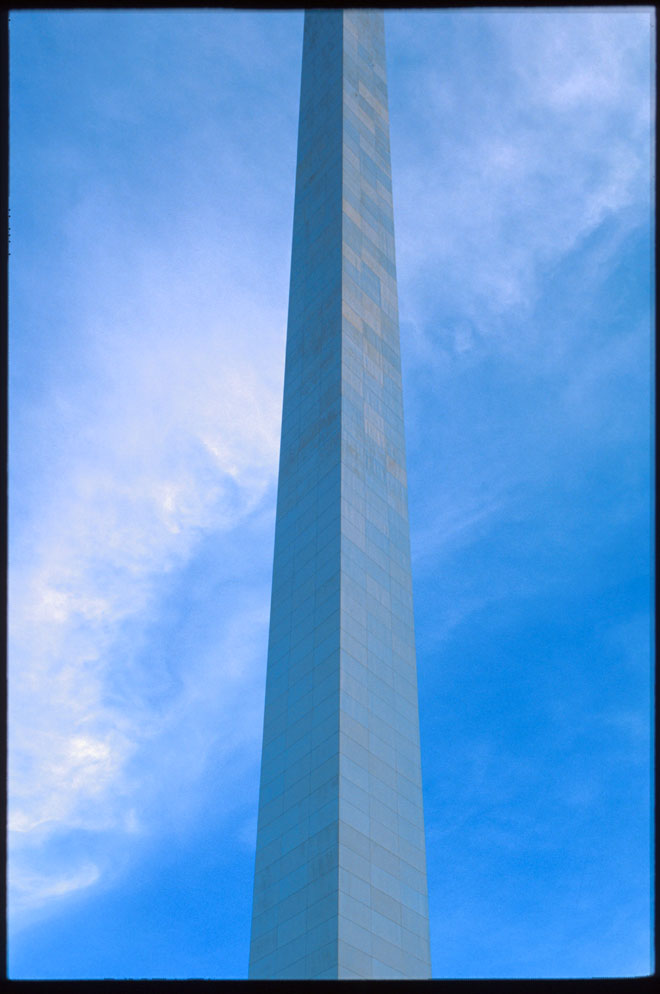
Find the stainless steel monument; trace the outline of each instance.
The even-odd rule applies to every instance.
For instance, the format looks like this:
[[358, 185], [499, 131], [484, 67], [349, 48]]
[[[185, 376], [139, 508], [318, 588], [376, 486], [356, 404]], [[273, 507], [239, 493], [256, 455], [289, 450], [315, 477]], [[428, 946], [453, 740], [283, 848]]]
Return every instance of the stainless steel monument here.
[[422, 978], [430, 976], [427, 894], [393, 219], [383, 13], [372, 9], [307, 11], [305, 18], [288, 328], [249, 976], [253, 978]]

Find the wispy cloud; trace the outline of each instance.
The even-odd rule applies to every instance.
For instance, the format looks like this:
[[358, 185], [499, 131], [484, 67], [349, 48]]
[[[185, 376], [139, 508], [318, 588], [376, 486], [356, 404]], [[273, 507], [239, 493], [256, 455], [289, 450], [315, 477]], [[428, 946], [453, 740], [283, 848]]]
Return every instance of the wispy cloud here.
[[[530, 11], [521, 19], [512, 11], [460, 13], [474, 28], [463, 33], [483, 56], [483, 71], [475, 77], [473, 59], [454, 40], [451, 12], [439, 16], [421, 12], [392, 15], [396, 27], [392, 58], [401, 58], [406, 45], [407, 87], [392, 95], [393, 145], [401, 303], [404, 314], [428, 328], [435, 345], [449, 347], [446, 322], [468, 321], [478, 336], [497, 334], [499, 347], [519, 348], [523, 322], [538, 296], [539, 279], [610, 215], [617, 213], [622, 224], [630, 225], [625, 208], [649, 209], [648, 154], [651, 122], [650, 89], [640, 102], [642, 23], [649, 23], [645, 12]], [[440, 45], [452, 55], [441, 61], [422, 58], [429, 46]], [[459, 334], [455, 348], [466, 349], [471, 337]], [[510, 315], [516, 316], [513, 340]], [[410, 53], [418, 52], [417, 69]], [[497, 62], [487, 57], [497, 49]]]
[[[13, 928], [29, 913], [115, 876], [135, 838], [162, 830], [163, 824], [192, 817], [201, 794], [193, 788], [210, 757], [234, 786], [218, 801], [217, 819], [244, 803], [236, 777], [257, 757], [269, 590], [258, 572], [269, 559], [280, 415], [295, 150], [298, 37], [287, 15], [269, 17], [268, 42], [260, 20], [240, 13], [87, 13], [16, 17], [13, 27], [13, 138], [32, 167], [13, 170], [12, 208], [19, 219], [12, 248], [12, 516], [10, 538], [10, 897]], [[21, 43], [43, 51], [47, 85], [20, 60]], [[205, 545], [212, 544], [217, 556], [202, 583], [194, 569]], [[248, 122], [236, 93], [259, 92]], [[208, 584], [226, 586], [219, 599]], [[37, 268], [41, 294], [32, 292]]]
[[[550, 571], [543, 555], [518, 578], [501, 558], [491, 564], [502, 581], [479, 585], [469, 565], [471, 550], [508, 527], [536, 521], [533, 534], [520, 527], [515, 541], [535, 544], [542, 533], [549, 548], [570, 546], [584, 522], [553, 510], [561, 487], [577, 491], [607, 449], [648, 436], [641, 422], [648, 399], [648, 313], [628, 313], [629, 330], [609, 336], [601, 305], [625, 240], [648, 223], [651, 193], [648, 179], [651, 118], [647, 11], [536, 11], [519, 16], [514, 11], [470, 12], [454, 12], [391, 14], [390, 63], [402, 75], [391, 102], [398, 264], [410, 463], [412, 540], [418, 587], [447, 571], [453, 580], [434, 610], [436, 636], [443, 640], [462, 620], [502, 595], [566, 580]], [[639, 478], [636, 447], [631, 462], [616, 458], [619, 477]], [[640, 508], [620, 499], [612, 514], [638, 513]], [[425, 481], [440, 478], [443, 485], [429, 489]], [[431, 50], [446, 52], [443, 61], [431, 57]], [[449, 563], [466, 562], [457, 574]]]
[[[230, 283], [212, 245], [198, 242], [191, 260], [186, 243], [169, 256], [165, 248], [146, 248], [135, 238], [127, 258], [111, 255], [118, 222], [87, 208], [87, 231], [105, 228], [104, 246], [79, 271], [92, 291], [78, 287], [84, 324], [78, 331], [87, 349], [87, 375], [31, 410], [31, 426], [41, 433], [40, 471], [49, 478], [49, 502], [28, 489], [25, 506], [12, 531], [10, 587], [10, 828], [13, 848], [26, 854], [35, 838], [34, 865], [11, 875], [15, 894], [25, 907], [89, 886], [98, 879], [81, 846], [78, 867], [63, 867], [61, 877], [38, 872], [43, 835], [68, 829], [133, 831], [148, 793], [135, 777], [129, 785], [125, 771], [157, 737], [162, 747], [164, 729], [192, 724], [192, 709], [203, 716], [203, 700], [231, 700], [231, 683], [248, 684], [259, 659], [252, 638], [254, 606], [232, 621], [220, 658], [178, 674], [180, 684], [164, 709], [153, 709], [146, 694], [108, 699], [108, 664], [126, 668], [131, 661], [114, 658], [123, 627], [132, 623], [134, 639], [156, 615], [164, 577], [186, 565], [203, 535], [235, 529], [272, 493], [276, 469], [285, 314], [281, 305], [270, 308]], [[225, 749], [233, 750], [244, 737], [245, 707], [229, 713], [222, 708]], [[208, 753], [207, 725], [202, 721], [197, 743], [196, 756]], [[267, 594], [264, 590], [257, 631], [264, 632]], [[191, 751], [170, 749], [172, 763]], [[190, 765], [179, 777], [195, 779]]]

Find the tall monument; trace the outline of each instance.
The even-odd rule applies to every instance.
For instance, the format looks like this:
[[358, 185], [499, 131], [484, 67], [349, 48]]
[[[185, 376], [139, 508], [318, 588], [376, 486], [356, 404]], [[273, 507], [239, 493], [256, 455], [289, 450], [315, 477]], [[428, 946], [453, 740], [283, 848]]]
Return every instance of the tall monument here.
[[253, 978], [422, 978], [430, 976], [427, 892], [394, 239], [383, 13], [372, 9], [307, 11], [305, 17], [288, 326], [249, 976]]

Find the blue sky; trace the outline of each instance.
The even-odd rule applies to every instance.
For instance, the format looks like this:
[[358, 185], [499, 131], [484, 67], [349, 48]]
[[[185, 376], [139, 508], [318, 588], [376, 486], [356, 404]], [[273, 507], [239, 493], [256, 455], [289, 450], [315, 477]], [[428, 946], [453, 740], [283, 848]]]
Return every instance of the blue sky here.
[[[13, 978], [246, 977], [247, 967], [294, 185], [303, 12], [189, 11], [24, 11], [11, 14], [9, 972]], [[568, 977], [640, 975], [651, 971], [651, 590], [652, 11], [643, 8], [398, 11], [386, 14], [393, 173], [420, 698], [433, 972], [436, 977]]]

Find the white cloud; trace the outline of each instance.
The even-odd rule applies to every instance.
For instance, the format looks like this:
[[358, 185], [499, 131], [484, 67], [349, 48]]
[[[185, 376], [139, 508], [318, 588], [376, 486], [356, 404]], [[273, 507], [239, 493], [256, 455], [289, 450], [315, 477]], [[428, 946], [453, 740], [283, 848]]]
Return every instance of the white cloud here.
[[18, 874], [9, 873], [9, 883], [18, 891], [22, 898], [21, 903], [23, 907], [31, 909], [46, 900], [59, 899], [72, 893], [85, 889], [98, 881], [99, 877], [98, 867], [91, 863], [85, 862], [80, 868], [70, 873], [52, 874], [40, 874], [28, 871]]
[[[279, 435], [295, 142], [296, 103], [282, 97], [296, 72], [281, 57], [300, 47], [284, 16], [261, 22], [252, 15], [213, 15], [213, 30], [199, 18], [176, 12], [161, 16], [43, 15], [34, 24], [48, 42], [56, 87], [77, 74], [91, 82], [53, 133], [35, 115], [49, 105], [46, 89], [28, 109], [19, 93], [13, 125], [25, 158], [38, 135], [49, 181], [27, 192], [14, 182], [14, 208], [20, 204], [12, 260], [12, 511], [10, 537], [10, 910], [13, 929], [30, 913], [117, 875], [136, 839], [192, 817], [204, 794], [194, 787], [211, 757], [228, 785], [217, 818], [245, 803], [236, 778], [257, 759], [269, 594], [260, 580], [223, 596], [190, 627], [196, 643], [175, 660], [151, 642], [169, 593], [208, 540], [218, 545], [216, 581], [232, 579], [231, 538], [237, 530], [247, 559], [271, 555], [262, 535], [270, 530]], [[20, 18], [13, 46], [19, 80], [21, 51], [30, 50], [32, 21]], [[251, 86], [262, 92], [265, 77], [271, 84], [247, 122], [238, 95]], [[72, 59], [74, 37], [99, 65]]]
[[[12, 910], [25, 911], [94, 884], [105, 873], [104, 860], [92, 865], [83, 844], [72, 865], [62, 868], [43, 840], [69, 830], [132, 832], [142, 827], [154, 795], [167, 789], [167, 777], [157, 778], [166, 756], [182, 792], [164, 803], [189, 809], [185, 788], [199, 775], [211, 748], [219, 761], [253, 745], [261, 728], [243, 696], [261, 672], [268, 601], [241, 602], [212, 658], [186, 662], [165, 705], [153, 707], [148, 692], [160, 676], [141, 686], [130, 672], [131, 658], [116, 658], [125, 625], [132, 624], [135, 637], [158, 615], [162, 577], [186, 564], [204, 535], [236, 529], [271, 494], [276, 472], [285, 316], [283, 303], [270, 307], [229, 275], [198, 231], [197, 252], [186, 260], [186, 246], [148, 248], [137, 233], [127, 258], [112, 254], [121, 226], [121, 211], [113, 222], [101, 203], [84, 205], [87, 222], [76, 230], [81, 255], [76, 262], [81, 308], [80, 327], [70, 329], [87, 356], [84, 374], [60, 379], [58, 392], [45, 396], [29, 414], [41, 437], [23, 509], [12, 528], [10, 586], [10, 725], [9, 810]], [[124, 667], [127, 693], [108, 694], [109, 666]], [[105, 230], [104, 242], [82, 262], [85, 238], [94, 230]], [[243, 282], [258, 279], [254, 266], [244, 259]], [[148, 767], [153, 759], [148, 788], [134, 769]]]
[[[475, 41], [475, 54], [495, 46], [499, 59], [484, 58], [475, 77], [475, 62], [451, 46], [450, 15], [412, 14], [425, 29], [416, 36], [405, 34], [405, 44], [422, 52], [407, 77], [411, 97], [399, 116], [405, 95], [395, 96], [392, 114], [400, 294], [404, 313], [423, 326], [436, 344], [447, 330], [432, 323], [436, 313], [459, 314], [486, 336], [497, 334], [499, 347], [518, 349], [526, 316], [537, 298], [540, 280], [608, 217], [616, 215], [623, 226], [639, 223], [640, 213], [628, 217], [626, 208], [649, 209], [650, 83], [648, 15], [618, 11], [504, 11], [486, 14], [466, 13], [486, 29]], [[420, 56], [437, 32], [443, 32], [443, 46], [449, 53], [442, 63]], [[413, 93], [426, 95], [424, 101], [411, 99]]]

